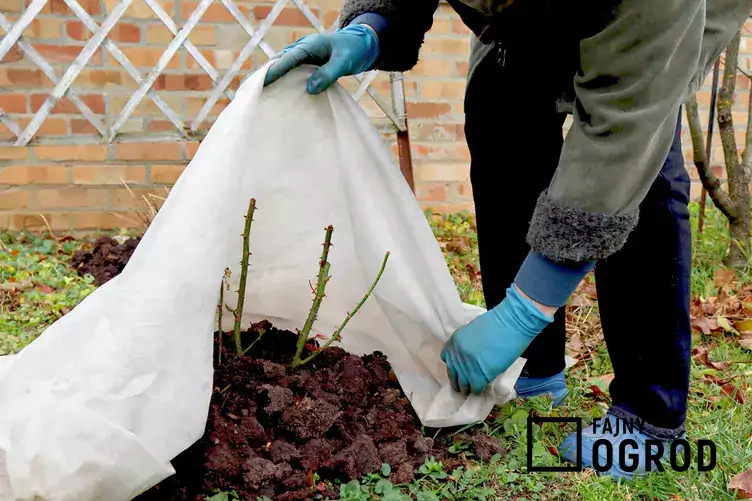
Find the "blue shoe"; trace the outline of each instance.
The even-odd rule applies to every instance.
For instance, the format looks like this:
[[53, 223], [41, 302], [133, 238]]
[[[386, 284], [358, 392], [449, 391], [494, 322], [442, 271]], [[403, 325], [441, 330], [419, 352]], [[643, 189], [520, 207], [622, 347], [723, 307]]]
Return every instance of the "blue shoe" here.
[[[582, 431], [581, 455], [581, 467], [593, 470], [602, 475], [611, 476], [617, 479], [630, 479], [636, 476], [647, 474], [646, 457], [649, 449], [654, 458], [660, 458], [661, 465], [666, 470], [670, 455], [670, 440], [659, 440], [640, 431], [641, 421], [637, 418], [630, 419], [618, 418], [608, 413], [604, 418], [598, 419]], [[565, 438], [558, 450], [561, 459], [577, 464], [577, 433], [572, 433]], [[620, 445], [629, 439], [633, 442], [624, 444], [625, 457], [623, 463], [620, 460]], [[596, 449], [596, 442], [604, 439], [610, 444], [611, 454], [607, 453], [609, 447], [601, 443]], [[650, 471], [658, 470], [655, 459], [650, 465]], [[663, 453], [660, 455], [660, 446], [658, 442], [662, 442]], [[683, 445], [679, 446], [678, 451], [681, 455]], [[610, 466], [608, 460], [611, 456]]]
[[552, 376], [539, 378], [523, 377], [519, 377], [515, 386], [515, 390], [518, 397], [527, 398], [540, 395], [549, 394], [553, 399], [553, 407], [558, 407], [568, 394], [568, 389], [565, 380], [564, 371]]

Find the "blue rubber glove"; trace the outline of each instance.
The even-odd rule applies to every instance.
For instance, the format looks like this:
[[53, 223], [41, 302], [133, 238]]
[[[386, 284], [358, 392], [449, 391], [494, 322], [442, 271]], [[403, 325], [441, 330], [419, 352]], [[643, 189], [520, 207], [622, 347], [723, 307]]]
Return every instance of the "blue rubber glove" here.
[[379, 40], [374, 30], [363, 24], [353, 24], [332, 33], [305, 36], [282, 51], [269, 69], [263, 86], [269, 85], [297, 67], [306, 64], [321, 66], [307, 81], [307, 91], [311, 94], [317, 94], [324, 91], [334, 84], [340, 77], [359, 74], [369, 69], [379, 56]]
[[470, 392], [479, 395], [522, 354], [532, 341], [554, 319], [545, 315], [529, 300], [520, 294], [513, 284], [507, 289], [506, 298], [497, 306], [482, 314], [466, 325], [454, 332], [442, 350], [441, 357], [447, 366], [447, 372], [453, 389], [466, 395]]

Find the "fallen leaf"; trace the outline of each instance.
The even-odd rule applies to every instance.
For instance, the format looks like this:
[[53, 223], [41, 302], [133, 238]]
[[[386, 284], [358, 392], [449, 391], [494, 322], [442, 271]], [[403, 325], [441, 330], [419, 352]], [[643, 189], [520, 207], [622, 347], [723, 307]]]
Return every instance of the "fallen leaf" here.
[[571, 352], [577, 354], [581, 353], [584, 347], [580, 337], [579, 333], [574, 333], [570, 338], [567, 346]]
[[734, 272], [728, 269], [724, 268], [717, 268], [715, 275], [715, 287], [720, 289], [732, 283], [736, 277]]
[[42, 284], [37, 283], [36, 285], [35, 283], [35, 287], [45, 294], [50, 294], [54, 292], [54, 289], [48, 285]]
[[585, 296], [592, 297], [590, 298], [597, 299], [597, 290], [595, 284], [588, 283], [584, 285], [583, 285], [581, 289], [581, 293]]
[[712, 318], [708, 318], [704, 316], [700, 316], [691, 320], [691, 325], [699, 330], [706, 335], [711, 335], [712, 332], [718, 329], [718, 324], [716, 320]]
[[701, 346], [693, 349], [693, 358], [704, 365], [704, 366], [718, 370], [722, 370], [727, 368], [731, 365], [730, 362], [714, 362], [710, 361], [709, 356], [708, 348], [705, 346]]
[[728, 490], [737, 490], [736, 495], [737, 499], [752, 499], [752, 469], [751, 469], [737, 475], [731, 476], [728, 486]]
[[722, 385], [720, 390], [725, 394], [737, 401], [738, 403], [743, 405], [745, 402], [745, 392], [737, 387], [732, 383], [729, 382]]
[[747, 331], [752, 331], [752, 319], [745, 319], [747, 320], [740, 321], [735, 323], [735, 327], [738, 331], [742, 332]]
[[752, 350], [752, 332], [742, 332], [740, 337], [739, 339], [739, 343], [741, 347], [749, 350]]
[[731, 325], [727, 318], [722, 316], [718, 316], [720, 317], [717, 317], [717, 323], [719, 327], [720, 327], [726, 332], [738, 335], [739, 334], [737, 330], [733, 327]]
[[472, 279], [476, 279], [480, 278], [480, 271], [478, 267], [473, 263], [468, 263], [466, 268], [468, 272]]
[[591, 394], [587, 396], [589, 396], [596, 400], [604, 401], [608, 401], [608, 396], [602, 391], [600, 387], [594, 384], [589, 387]]

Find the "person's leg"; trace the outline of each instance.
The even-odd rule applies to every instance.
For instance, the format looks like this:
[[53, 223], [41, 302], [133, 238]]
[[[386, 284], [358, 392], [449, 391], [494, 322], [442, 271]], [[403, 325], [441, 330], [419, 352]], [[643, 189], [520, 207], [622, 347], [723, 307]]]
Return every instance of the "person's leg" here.
[[[615, 412], [625, 416], [637, 416], [656, 428], [655, 433], [673, 435], [682, 428], [686, 415], [691, 352], [690, 301], [691, 251], [692, 239], [688, 206], [690, 185], [681, 148], [681, 121], [678, 121], [674, 143], [661, 172], [641, 205], [639, 222], [623, 249], [597, 265], [595, 273], [602, 327], [615, 375], [610, 387]], [[649, 322], [638, 325], [630, 320], [636, 304], [646, 296], [656, 308]]]
[[[471, 155], [471, 177], [478, 233], [480, 268], [487, 308], [495, 307], [504, 299], [506, 290], [513, 281], [520, 266], [529, 252], [526, 236], [536, 202], [540, 194], [549, 184], [558, 165], [563, 139], [562, 126], [566, 116], [556, 110], [555, 90], [550, 88], [550, 79], [536, 77], [540, 68], [530, 67], [531, 62], [537, 63], [538, 59], [508, 50], [505, 56], [494, 48], [480, 64], [469, 83], [465, 100], [466, 136]], [[522, 375], [536, 378], [553, 376], [563, 371], [566, 339], [563, 309], [555, 316], [555, 320], [535, 339], [522, 356], [528, 360]]]
[[[606, 418], [613, 425], [626, 422], [643, 428], [632, 433], [622, 433], [615, 437], [600, 422], [583, 431], [581, 455], [583, 466], [593, 467], [596, 440], [603, 438], [612, 443], [612, 450], [617, 451], [620, 443], [628, 439], [634, 440], [636, 448], [627, 449], [638, 453], [640, 474], [645, 471], [646, 455], [649, 448], [657, 453], [657, 447], [647, 443], [649, 439], [669, 440], [683, 436], [689, 384], [691, 344], [690, 315], [691, 231], [688, 207], [690, 182], [684, 163], [681, 147], [681, 121], [678, 120], [674, 143], [661, 171], [640, 207], [640, 221], [622, 249], [609, 258], [597, 263], [595, 271], [601, 321], [615, 376], [610, 387], [612, 405]], [[648, 322], [634, 322], [634, 310], [646, 296], [655, 309]], [[570, 435], [560, 446], [561, 457], [569, 461], [576, 461], [575, 435]], [[631, 477], [635, 473], [624, 470], [615, 460], [608, 474], [618, 477]], [[601, 464], [605, 464], [604, 449], [600, 448]]]

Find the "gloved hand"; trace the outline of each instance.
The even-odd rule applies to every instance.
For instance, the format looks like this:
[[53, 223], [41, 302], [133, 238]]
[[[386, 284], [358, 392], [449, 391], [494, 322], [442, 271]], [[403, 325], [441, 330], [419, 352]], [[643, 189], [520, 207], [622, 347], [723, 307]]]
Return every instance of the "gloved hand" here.
[[306, 64], [322, 66], [308, 79], [307, 89], [310, 94], [318, 94], [333, 85], [340, 77], [358, 74], [368, 70], [373, 64], [379, 55], [379, 42], [375, 31], [363, 24], [354, 24], [341, 29], [333, 33], [308, 35], [284, 49], [269, 69], [263, 86], [269, 85], [296, 67]]
[[498, 305], [479, 316], [453, 333], [442, 350], [441, 357], [447, 366], [447, 372], [453, 389], [467, 395], [469, 391], [474, 394], [479, 395], [522, 354], [532, 341], [553, 319], [542, 312], [530, 300], [525, 298], [513, 284], [507, 290], [506, 298]]

